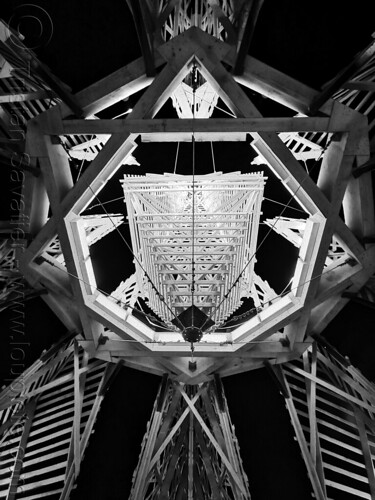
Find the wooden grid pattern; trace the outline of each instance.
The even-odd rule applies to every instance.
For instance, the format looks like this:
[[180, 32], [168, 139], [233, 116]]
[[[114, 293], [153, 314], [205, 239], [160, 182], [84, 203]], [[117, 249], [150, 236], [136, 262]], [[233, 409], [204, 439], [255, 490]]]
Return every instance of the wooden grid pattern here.
[[[171, 309], [176, 317], [193, 304], [202, 309], [218, 326], [241, 305], [243, 289], [251, 289], [261, 203], [265, 179], [262, 174], [213, 174], [195, 177], [194, 184], [191, 176], [172, 175], [137, 177], [125, 177], [122, 182], [127, 209], [136, 264], [138, 283], [151, 308], [165, 321], [171, 323]], [[157, 290], [166, 300], [161, 300], [153, 286], [147, 282], [146, 271]], [[195, 208], [193, 214], [193, 188], [195, 200]], [[193, 270], [196, 276], [193, 284]]]
[[1, 464], [0, 497], [9, 500], [47, 498], [63, 500], [68, 499], [80, 468], [80, 463], [87, 445], [103, 396], [104, 384], [114, 365], [89, 358], [75, 341], [60, 345], [59, 349], [53, 348], [45, 354], [0, 394], [0, 448]]
[[344, 358], [329, 346], [324, 347], [315, 344], [304, 353], [303, 359], [283, 364], [282, 369], [288, 393], [287, 406], [310, 476], [316, 498], [334, 500], [344, 494], [347, 499], [351, 498], [355, 499], [362, 498], [370, 500], [375, 497], [375, 478], [374, 474], [375, 456], [375, 386], [370, 382]]

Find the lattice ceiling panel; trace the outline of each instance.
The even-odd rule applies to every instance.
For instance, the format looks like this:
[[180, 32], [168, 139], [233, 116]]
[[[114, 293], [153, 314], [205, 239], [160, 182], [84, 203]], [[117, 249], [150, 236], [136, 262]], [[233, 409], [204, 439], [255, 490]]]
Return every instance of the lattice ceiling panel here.
[[175, 175], [147, 175], [143, 177], [125, 177], [122, 182], [130, 226], [139, 287], [152, 309], [168, 324], [183, 311], [193, 305], [203, 310], [218, 326], [241, 305], [242, 289], [251, 287], [261, 205], [265, 180], [263, 173], [247, 174], [234, 173], [228, 174], [215, 173], [196, 177]]

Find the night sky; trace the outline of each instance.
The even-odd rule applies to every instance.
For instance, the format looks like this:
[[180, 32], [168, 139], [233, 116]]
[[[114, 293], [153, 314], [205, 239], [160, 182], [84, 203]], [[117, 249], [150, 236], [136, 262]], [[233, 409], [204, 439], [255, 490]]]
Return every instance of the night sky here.
[[[258, 22], [250, 53], [262, 61], [317, 89], [332, 78], [360, 50], [369, 43], [374, 29], [371, 2], [359, 0], [350, 8], [338, 0], [307, 2], [293, 0], [275, 1], [265, 0]], [[223, 379], [232, 420], [235, 426], [253, 500], [289, 499], [302, 500], [310, 498], [311, 489], [283, 400], [269, 375], [263, 369]], [[39, 56], [75, 93], [141, 55], [132, 19], [125, 1], [108, 0], [100, 3], [86, 0], [37, 1], [32, 5], [46, 10], [45, 24], [52, 26], [44, 32], [45, 41], [34, 49]], [[127, 368], [123, 368], [108, 392], [99, 415], [73, 498], [112, 500], [127, 498], [147, 421], [151, 413], [159, 382], [157, 377]], [[374, 352], [374, 310], [350, 302], [327, 329], [323, 335], [371, 379], [375, 381]], [[41, 299], [37, 298], [25, 304], [25, 341], [28, 345], [27, 360], [28, 365], [64, 333], [65, 329]], [[110, 291], [118, 284], [119, 276], [132, 274], [126, 249], [116, 244], [117, 233], [113, 233], [92, 247], [92, 257], [99, 288]], [[141, 167], [124, 167], [100, 194], [101, 201], [109, 200], [122, 195], [119, 179], [126, 173], [173, 172], [176, 155], [176, 144], [170, 144], [161, 149], [154, 145], [141, 144], [134, 154]], [[276, 234], [265, 243], [257, 264], [261, 274], [279, 293], [290, 279], [296, 257], [294, 247]], [[214, 144], [216, 169], [224, 171], [238, 170], [249, 172], [262, 169], [269, 178], [264, 196], [286, 203], [288, 198], [267, 168], [249, 166], [254, 154], [249, 144], [244, 142], [230, 151], [222, 144]], [[0, 314], [2, 336], [0, 375], [3, 380], [7, 378], [10, 365], [9, 327], [12, 313], [8, 311]], [[198, 144], [198, 173], [212, 172], [212, 157], [207, 144]], [[0, 17], [15, 24], [23, 3], [7, 1], [0, 4]], [[177, 173], [190, 173], [191, 144], [184, 144], [178, 158]], [[277, 116], [282, 110], [264, 98], [249, 95], [265, 116]], [[264, 200], [263, 209], [269, 218], [279, 215], [282, 207]], [[35, 43], [35, 25], [21, 25], [31, 46]], [[7, 204], [9, 197], [5, 191], [1, 201], [2, 219], [7, 219]], [[120, 201], [109, 206], [112, 213], [124, 212], [124, 203]], [[120, 105], [119, 113], [135, 104], [130, 100]], [[1, 172], [1, 183], [5, 186], [10, 172]], [[290, 208], [284, 216], [300, 217]], [[275, 243], [279, 250], [277, 258], [273, 255]], [[111, 248], [111, 259], [108, 263], [107, 248]], [[264, 236], [265, 227], [261, 227], [259, 238]], [[167, 106], [161, 113], [170, 113]]]

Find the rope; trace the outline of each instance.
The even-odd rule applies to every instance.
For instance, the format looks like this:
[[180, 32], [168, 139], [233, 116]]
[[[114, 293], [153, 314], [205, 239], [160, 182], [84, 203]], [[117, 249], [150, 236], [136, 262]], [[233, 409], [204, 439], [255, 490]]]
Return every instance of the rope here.
[[264, 200], [266, 200], [282, 206], [283, 206], [292, 210], [295, 210], [305, 214], [307, 213], [304, 210], [297, 208], [289, 206], [281, 202], [279, 202], [270, 198], [264, 197]]

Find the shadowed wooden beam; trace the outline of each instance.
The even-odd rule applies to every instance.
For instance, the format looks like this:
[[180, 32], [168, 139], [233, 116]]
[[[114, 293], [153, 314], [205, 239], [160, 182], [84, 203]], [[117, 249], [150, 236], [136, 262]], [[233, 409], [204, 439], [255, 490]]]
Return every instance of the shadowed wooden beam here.
[[22, 171], [26, 171], [37, 177], [41, 174], [41, 170], [35, 166], [31, 160], [30, 156], [26, 153], [18, 153], [14, 151], [10, 152], [2, 150], [0, 153], [0, 167], [6, 167]]
[[347, 298], [359, 304], [363, 305], [372, 309], [375, 309], [375, 303], [361, 297], [356, 294], [357, 293], [344, 292], [342, 295], [343, 298]]
[[352, 174], [354, 178], [358, 178], [359, 177], [365, 173], [375, 170], [375, 157], [374, 157], [369, 160], [363, 164], [359, 166], [354, 169], [353, 170]]
[[263, 4], [264, 0], [252, 0], [250, 8], [247, 13], [246, 19], [241, 22], [245, 25], [240, 27], [240, 37], [237, 51], [237, 55], [233, 71], [234, 75], [242, 75], [244, 68], [244, 62], [248, 52], [252, 39], [254, 35], [256, 25], [261, 8]]
[[150, 77], [156, 75], [152, 47], [152, 33], [148, 32], [146, 24], [150, 23], [150, 19], [148, 23], [144, 20], [151, 17], [148, 11], [147, 3], [136, 0], [127, 0], [128, 6], [132, 14], [140, 45], [145, 65], [146, 75]]

